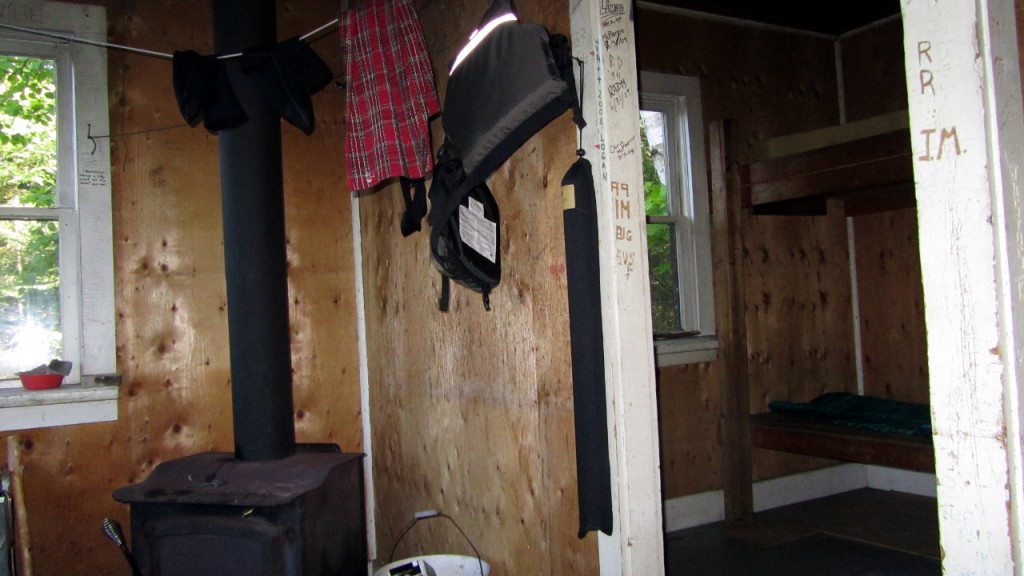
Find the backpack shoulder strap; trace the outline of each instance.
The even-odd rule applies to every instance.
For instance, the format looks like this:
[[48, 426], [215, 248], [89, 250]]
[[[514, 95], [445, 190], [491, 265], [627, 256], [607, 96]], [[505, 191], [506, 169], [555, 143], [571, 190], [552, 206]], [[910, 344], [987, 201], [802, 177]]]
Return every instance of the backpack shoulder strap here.
[[450, 278], [442, 272], [440, 273], [441, 281], [441, 294], [438, 301], [438, 307], [441, 312], [448, 312], [450, 307]]
[[409, 179], [405, 177], [400, 177], [400, 183], [405, 203], [406, 209], [402, 216], [400, 225], [402, 236], [406, 237], [421, 230], [421, 221], [427, 212], [426, 193], [424, 179]]
[[582, 107], [576, 86], [576, 82], [573, 71], [573, 57], [568, 37], [563, 34], [552, 34], [549, 39], [549, 43], [554, 61], [557, 67], [559, 75], [569, 88], [567, 96], [571, 101], [571, 105], [573, 109], [573, 121], [581, 131], [586, 125], [582, 111]]

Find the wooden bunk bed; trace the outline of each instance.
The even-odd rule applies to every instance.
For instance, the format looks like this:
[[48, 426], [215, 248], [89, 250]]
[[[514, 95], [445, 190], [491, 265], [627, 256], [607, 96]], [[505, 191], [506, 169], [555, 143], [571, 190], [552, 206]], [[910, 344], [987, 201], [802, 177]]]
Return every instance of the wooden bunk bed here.
[[764, 412], [750, 416], [751, 445], [755, 447], [797, 453], [846, 461], [926, 472], [934, 472], [933, 448], [930, 436], [879, 430], [836, 423], [826, 419], [774, 412]]
[[766, 141], [754, 146], [751, 163], [736, 163], [734, 127], [730, 121], [712, 122], [710, 137], [714, 241], [725, 248], [716, 255], [717, 279], [730, 303], [721, 330], [728, 335], [721, 341], [723, 418], [730, 424], [723, 437], [725, 450], [725, 497], [726, 519], [736, 521], [748, 520], [753, 510], [751, 448], [758, 447], [835, 459], [929, 472], [934, 466], [931, 437], [868, 430], [773, 412], [750, 415], [744, 309], [742, 216], [744, 211], [756, 215], [817, 215], [839, 206], [847, 216], [914, 206], [915, 202], [911, 145], [906, 112]]
[[908, 124], [906, 111], [841, 125], [762, 141], [753, 150], [751, 162], [742, 166], [740, 172], [743, 207], [751, 210], [753, 214], [824, 214], [829, 200], [841, 201], [847, 216], [882, 210], [910, 207], [914, 205], [913, 171]]

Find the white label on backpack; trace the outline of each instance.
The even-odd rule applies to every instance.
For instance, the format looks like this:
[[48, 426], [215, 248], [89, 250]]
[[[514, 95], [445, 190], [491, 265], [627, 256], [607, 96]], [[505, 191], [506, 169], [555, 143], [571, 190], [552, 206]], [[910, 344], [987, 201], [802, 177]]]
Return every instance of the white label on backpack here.
[[463, 243], [472, 248], [492, 262], [496, 261], [497, 224], [486, 219], [484, 212], [484, 207], [482, 203], [470, 197], [468, 198], [469, 206], [459, 205], [459, 225], [460, 237]]

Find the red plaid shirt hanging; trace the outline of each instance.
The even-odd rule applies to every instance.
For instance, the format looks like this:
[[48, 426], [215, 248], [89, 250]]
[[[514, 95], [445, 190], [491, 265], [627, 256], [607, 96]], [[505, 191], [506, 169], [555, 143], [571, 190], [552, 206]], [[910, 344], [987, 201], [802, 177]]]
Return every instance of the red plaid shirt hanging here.
[[349, 189], [353, 191], [367, 189], [387, 179], [400, 176], [412, 179], [426, 178], [434, 167], [430, 142], [429, 118], [440, 111], [432, 70], [416, 13], [408, 0], [369, 0], [363, 7], [342, 13], [338, 24], [342, 43], [346, 51], [346, 72], [348, 93], [346, 157]]

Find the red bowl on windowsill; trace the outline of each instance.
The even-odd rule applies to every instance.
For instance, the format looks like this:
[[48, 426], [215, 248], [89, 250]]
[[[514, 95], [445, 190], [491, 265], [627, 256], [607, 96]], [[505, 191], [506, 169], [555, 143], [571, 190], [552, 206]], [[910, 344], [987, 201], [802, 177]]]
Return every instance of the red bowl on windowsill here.
[[64, 378], [64, 374], [56, 373], [40, 374], [20, 373], [19, 377], [24, 388], [31, 390], [41, 390], [57, 388], [62, 384]]

